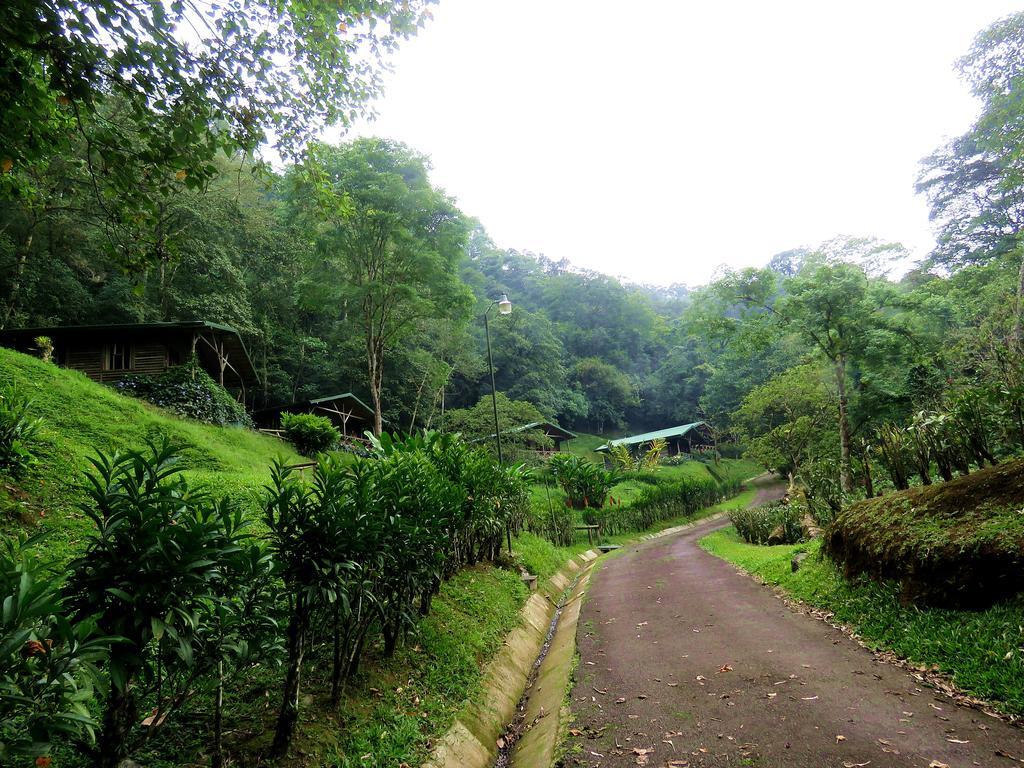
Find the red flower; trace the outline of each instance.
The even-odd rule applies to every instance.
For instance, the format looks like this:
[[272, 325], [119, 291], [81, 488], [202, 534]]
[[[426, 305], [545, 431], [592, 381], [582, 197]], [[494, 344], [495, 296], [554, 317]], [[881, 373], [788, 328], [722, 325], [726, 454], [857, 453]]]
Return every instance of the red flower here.
[[41, 756], [36, 758], [35, 765], [41, 768], [49, 768], [52, 762], [52, 758], [48, 756]]
[[46, 653], [46, 647], [40, 642], [36, 640], [28, 640], [25, 644], [22, 650], [23, 656], [28, 657]]

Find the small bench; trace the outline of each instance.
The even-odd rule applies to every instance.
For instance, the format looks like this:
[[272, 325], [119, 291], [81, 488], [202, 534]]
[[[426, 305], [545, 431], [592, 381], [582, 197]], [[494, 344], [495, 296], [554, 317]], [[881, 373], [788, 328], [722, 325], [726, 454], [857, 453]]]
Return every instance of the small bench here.
[[593, 539], [595, 532], [598, 538], [600, 538], [600, 526], [595, 524], [593, 525], [580, 525], [574, 526], [574, 530], [587, 530], [588, 544], [593, 545]]

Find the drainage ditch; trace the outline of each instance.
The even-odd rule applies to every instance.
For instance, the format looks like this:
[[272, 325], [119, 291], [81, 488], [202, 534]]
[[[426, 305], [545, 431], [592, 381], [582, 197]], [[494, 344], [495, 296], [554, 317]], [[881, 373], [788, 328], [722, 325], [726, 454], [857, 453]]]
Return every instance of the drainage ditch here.
[[541, 666], [548, 654], [565, 606], [575, 589], [582, 573], [578, 573], [571, 583], [560, 596], [553, 615], [543, 644], [533, 665], [523, 693], [517, 704], [515, 717], [506, 727], [498, 742], [498, 751], [493, 768], [512, 768], [512, 757], [516, 744], [525, 731], [524, 723], [527, 704]]

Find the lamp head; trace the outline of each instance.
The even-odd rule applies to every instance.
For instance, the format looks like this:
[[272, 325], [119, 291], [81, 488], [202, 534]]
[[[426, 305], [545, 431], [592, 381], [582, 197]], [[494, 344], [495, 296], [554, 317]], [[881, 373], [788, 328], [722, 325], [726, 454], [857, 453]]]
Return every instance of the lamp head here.
[[505, 293], [502, 293], [497, 305], [499, 314], [506, 315], [510, 314], [512, 310], [512, 304]]

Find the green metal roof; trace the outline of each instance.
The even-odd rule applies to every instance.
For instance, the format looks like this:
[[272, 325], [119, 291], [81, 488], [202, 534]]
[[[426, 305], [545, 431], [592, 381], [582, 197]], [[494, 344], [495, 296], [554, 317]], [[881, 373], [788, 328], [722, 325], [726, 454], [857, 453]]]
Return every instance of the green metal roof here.
[[658, 439], [667, 439], [673, 437], [679, 437], [683, 436], [695, 428], [707, 424], [703, 421], [696, 422], [667, 428], [660, 430], [630, 436], [610, 441], [594, 450], [599, 451], [607, 451], [611, 446], [622, 445], [634, 445], [649, 442]]

